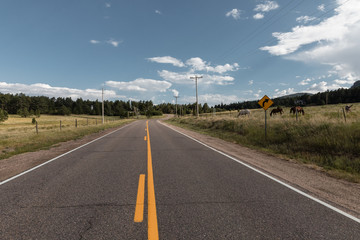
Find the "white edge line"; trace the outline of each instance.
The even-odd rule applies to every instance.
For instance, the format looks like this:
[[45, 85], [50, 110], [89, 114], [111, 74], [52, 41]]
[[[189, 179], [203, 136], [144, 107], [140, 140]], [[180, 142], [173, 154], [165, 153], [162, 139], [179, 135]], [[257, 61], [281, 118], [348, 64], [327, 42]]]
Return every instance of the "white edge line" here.
[[32, 168], [25, 171], [19, 174], [0, 182], [0, 186], [15, 179], [32, 171], [45, 165], [62, 157], [75, 151], [92, 143], [103, 138], [120, 130], [130, 125], [131, 123], [128, 124], [119, 128], [105, 135], [95, 139], [87, 143], [69, 151], [60, 155], [45, 162]]
[[304, 192], [285, 183], [261, 171], [237, 159], [231, 156], [212, 147], [200, 141], [181, 132], [165, 124], [158, 120], [158, 122], [174, 131], [179, 133], [199, 143], [208, 148], [225, 156], [229, 158], [262, 175], [286, 187], [310, 199], [334, 211], [353, 220], [358, 223], [360, 223], [360, 219], [345, 212], [329, 204], [310, 195]]

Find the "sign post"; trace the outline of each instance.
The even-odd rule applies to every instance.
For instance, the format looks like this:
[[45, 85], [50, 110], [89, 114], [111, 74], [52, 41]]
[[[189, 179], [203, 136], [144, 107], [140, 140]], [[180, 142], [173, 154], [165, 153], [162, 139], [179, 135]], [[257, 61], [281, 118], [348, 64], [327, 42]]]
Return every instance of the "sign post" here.
[[273, 102], [266, 94], [258, 103], [265, 111], [265, 140], [267, 137], [267, 110], [273, 103]]

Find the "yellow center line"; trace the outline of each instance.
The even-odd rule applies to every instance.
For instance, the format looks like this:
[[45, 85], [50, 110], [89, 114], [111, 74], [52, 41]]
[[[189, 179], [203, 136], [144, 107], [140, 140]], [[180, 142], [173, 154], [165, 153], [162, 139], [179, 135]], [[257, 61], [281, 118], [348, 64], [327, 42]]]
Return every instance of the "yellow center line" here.
[[148, 121], [146, 122], [147, 128], [147, 150], [148, 159], [147, 163], [148, 165], [147, 172], [148, 194], [148, 239], [151, 240], [155, 240], [159, 239], [158, 230], [157, 216], [156, 209], [155, 192], [154, 188], [153, 171], [152, 162], [151, 149], [149, 131]]
[[134, 222], [142, 222], [143, 220], [144, 204], [144, 200], [145, 182], [145, 174], [140, 174], [139, 181], [137, 197], [136, 206], [135, 211]]

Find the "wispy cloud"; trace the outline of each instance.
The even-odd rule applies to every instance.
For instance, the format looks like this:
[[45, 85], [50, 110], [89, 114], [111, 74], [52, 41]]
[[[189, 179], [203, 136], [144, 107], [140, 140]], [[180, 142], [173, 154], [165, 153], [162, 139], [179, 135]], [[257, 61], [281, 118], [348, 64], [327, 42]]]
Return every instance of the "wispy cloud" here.
[[303, 85], [307, 85], [313, 80], [309, 78], [308, 78], [306, 79], [305, 79], [299, 82], [298, 85], [305, 86]]
[[96, 40], [90, 40], [90, 43], [95, 44], [97, 44], [102, 43], [100, 41]]
[[[226, 104], [243, 101], [246, 99], [242, 98], [241, 98], [235, 95], [231, 95], [213, 94], [201, 94], [203, 95], [199, 95], [199, 103], [206, 103], [212, 106], [222, 103]], [[188, 103], [192, 103], [196, 101], [196, 97], [194, 96], [183, 96], [185, 97], [181, 99], [181, 102]]]
[[[29, 84], [12, 83], [0, 82], [0, 88], [2, 93], [12, 93], [10, 94], [23, 93], [32, 96], [41, 96], [56, 97], [54, 98], [61, 97], [70, 97], [74, 99], [80, 98], [92, 100], [101, 99], [102, 91], [98, 89], [79, 89], [63, 87], [54, 87], [50, 85], [41, 83]], [[106, 99], [123, 98], [127, 98], [124, 96], [117, 95], [115, 91], [111, 90], [104, 90], [104, 94], [106, 97]]]
[[315, 83], [310, 86], [310, 87], [306, 89], [306, 92], [313, 93], [323, 92], [329, 90], [335, 90], [340, 88], [341, 86], [337, 84], [328, 84], [327, 82], [323, 81], [319, 82], [321, 83]]
[[105, 3], [105, 7], [108, 8], [112, 7], [111, 6], [111, 3]]
[[195, 58], [191, 58], [186, 61], [186, 65], [191, 67], [193, 71], [203, 71], [221, 73], [219, 74], [224, 73], [230, 71], [235, 71], [239, 70], [239, 65], [236, 63], [232, 64], [228, 64], [222, 65], [212, 66], [208, 63], [202, 59], [198, 57], [193, 57]]
[[110, 39], [105, 41], [95, 40], [90, 40], [89, 42], [92, 44], [108, 44], [113, 46], [116, 47], [123, 42], [122, 40], [118, 40]]
[[162, 15], [162, 12], [159, 10], [155, 10], [155, 13], [161, 15]]
[[131, 81], [127, 82], [111, 81], [106, 81], [105, 84], [110, 87], [125, 91], [149, 92], [166, 92], [166, 90], [170, 88], [172, 85], [170, 82], [158, 80], [148, 79], [138, 78], [138, 79]]
[[264, 14], [260, 13], [255, 13], [257, 14], [253, 15], [253, 18], [257, 20], [262, 19], [264, 18]]
[[163, 57], [156, 57], [148, 58], [149, 61], [153, 62], [162, 63], [166, 63], [171, 64], [178, 67], [184, 67], [185, 65], [182, 61], [170, 56], [165, 56]]
[[239, 20], [242, 12], [242, 10], [238, 9], [233, 9], [231, 10], [224, 15], [227, 17], [231, 17], [237, 20], [238, 18]]
[[113, 40], [115, 39], [111, 39], [105, 42], [107, 42], [107, 43], [115, 47], [119, 47], [117, 46], [123, 42], [124, 41], [119, 40], [121, 41]]
[[253, 85], [254, 81], [252, 80], [251, 79], [248, 83], [248, 85]]
[[254, 11], [264, 12], [268, 12], [276, 9], [280, 7], [279, 6], [277, 2], [275, 1], [264, 1], [264, 3], [256, 5], [256, 8], [255, 6]]
[[325, 10], [325, 4], [322, 4], [320, 5], [316, 8], [320, 11], [324, 12]]
[[288, 95], [293, 94], [295, 93], [294, 88], [289, 88], [287, 89], [282, 90], [276, 89], [275, 88], [275, 92], [273, 96], [275, 98]]
[[[185, 73], [178, 73], [165, 70], [161, 70], [163, 71], [158, 71], [159, 76], [163, 78], [164, 80], [178, 84], [193, 84], [194, 82], [189, 78], [194, 76], [194, 73], [189, 72]], [[233, 83], [234, 79], [234, 78], [230, 76], [212, 75], [206, 74], [202, 74], [203, 78], [198, 79], [198, 83], [200, 84], [211, 85], [228, 85]]]
[[301, 16], [297, 18], [296, 17], [296, 21], [300, 23], [307, 23], [317, 19], [316, 17], [305, 16]]
[[179, 96], [179, 91], [178, 91], [174, 89], [171, 90], [176, 98], [177, 97]]

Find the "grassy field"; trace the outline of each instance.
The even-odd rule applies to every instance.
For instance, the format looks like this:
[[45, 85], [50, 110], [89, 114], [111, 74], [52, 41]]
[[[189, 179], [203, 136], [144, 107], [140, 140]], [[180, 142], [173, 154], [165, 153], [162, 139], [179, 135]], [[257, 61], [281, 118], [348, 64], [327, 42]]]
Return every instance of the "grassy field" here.
[[305, 115], [299, 115], [296, 122], [296, 116], [289, 113], [291, 108], [284, 108], [284, 114], [270, 117], [269, 114], [272, 108], [267, 111], [267, 139], [265, 139], [264, 117], [264, 110], [260, 109], [251, 110], [251, 116], [242, 116], [237, 118], [237, 111], [214, 114], [205, 114], [198, 118], [191, 117], [173, 118], [167, 122], [213, 136], [232, 142], [239, 143], [243, 145], [277, 155], [298, 160], [300, 162], [315, 164], [321, 167], [332, 175], [356, 182], [360, 182], [360, 103], [355, 103], [351, 109], [352, 111], [346, 114], [346, 123], [345, 121], [342, 109], [346, 104], [305, 107]]
[[[89, 134], [99, 132], [106, 129], [123, 125], [132, 121], [135, 119], [120, 120], [118, 117], [105, 117], [105, 124], [101, 124], [102, 121], [101, 116], [93, 116], [79, 115], [65, 116], [43, 115], [35, 119], [38, 123], [38, 135], [36, 132], [36, 125], [32, 123], [32, 117], [22, 118], [17, 115], [10, 115], [7, 121], [0, 123], [0, 159], [7, 158], [16, 154], [43, 149], [47, 149], [53, 145], [62, 142], [74, 139], [77, 139]], [[61, 122], [61, 131], [60, 128], [60, 120]], [[75, 127], [76, 121], [77, 123], [77, 127]]]

